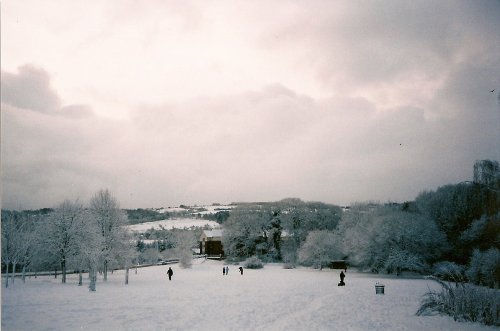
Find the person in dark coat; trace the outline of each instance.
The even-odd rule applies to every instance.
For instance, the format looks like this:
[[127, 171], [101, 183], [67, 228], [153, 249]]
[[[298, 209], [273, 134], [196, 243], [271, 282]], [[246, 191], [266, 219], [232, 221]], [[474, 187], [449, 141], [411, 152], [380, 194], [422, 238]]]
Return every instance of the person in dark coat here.
[[169, 278], [170, 281], [171, 279], [173, 274], [173, 270], [171, 268], [170, 266], [167, 272], [167, 274]]
[[243, 267], [240, 266], [239, 269], [241, 275], [243, 275]]
[[340, 276], [340, 284], [339, 282], [338, 286], [345, 286], [345, 282], [344, 281], [345, 275], [343, 271], [341, 271]]
[[226, 273], [226, 268], [227, 267], [223, 266], [223, 275], [227, 274]]

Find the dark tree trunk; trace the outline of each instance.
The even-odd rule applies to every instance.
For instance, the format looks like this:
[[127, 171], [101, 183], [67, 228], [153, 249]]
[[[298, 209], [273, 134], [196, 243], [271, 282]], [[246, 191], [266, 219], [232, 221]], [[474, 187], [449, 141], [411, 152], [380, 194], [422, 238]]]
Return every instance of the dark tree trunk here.
[[66, 265], [65, 261], [66, 262], [64, 258], [63, 258], [61, 262], [62, 278], [62, 283], [66, 283]]
[[103, 272], [104, 276], [104, 281], [107, 281], [108, 264], [108, 261], [104, 261], [104, 268]]

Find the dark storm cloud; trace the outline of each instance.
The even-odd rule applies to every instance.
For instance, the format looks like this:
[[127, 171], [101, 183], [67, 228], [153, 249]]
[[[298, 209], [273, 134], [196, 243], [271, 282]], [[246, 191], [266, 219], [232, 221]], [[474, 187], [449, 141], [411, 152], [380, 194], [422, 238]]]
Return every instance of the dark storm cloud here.
[[[108, 187], [114, 191], [124, 206], [160, 206], [167, 200], [178, 204], [217, 201], [275, 200], [291, 196], [299, 196], [305, 199], [345, 203], [358, 200], [411, 200], [422, 190], [470, 178], [474, 159], [498, 157], [497, 109], [488, 107], [491, 95], [477, 88], [483, 96], [456, 98], [455, 93], [466, 93], [474, 84], [467, 78], [477, 70], [473, 67], [456, 71], [439, 94], [439, 102], [434, 102], [440, 115], [433, 119], [426, 119], [424, 108], [402, 107], [381, 113], [372, 102], [362, 98], [335, 97], [319, 100], [297, 93], [281, 85], [271, 85], [260, 90], [225, 96], [196, 98], [180, 103], [138, 107], [129, 120], [115, 120], [94, 116], [72, 117], [48, 115], [8, 106], [4, 107], [3, 173], [4, 205], [12, 208], [54, 205], [67, 198], [79, 198], [84, 200], [100, 187]], [[64, 110], [71, 114], [71, 108], [91, 111], [84, 107], [72, 106]], [[448, 114], [442, 109], [452, 109]]]
[[18, 73], [16, 74], [2, 71], [2, 82], [1, 86], [2, 102], [9, 104], [15, 107], [29, 109], [46, 113], [50, 113], [56, 111], [60, 106], [60, 100], [57, 94], [50, 88], [50, 79], [48, 73], [42, 69], [29, 65], [24, 65], [18, 69]]
[[6, 208], [40, 208], [44, 206], [51, 207], [68, 198], [86, 197], [90, 191], [109, 182], [109, 174], [103, 161], [103, 153], [98, 150], [105, 144], [104, 138], [108, 134], [112, 135], [113, 126], [92, 117], [79, 121], [63, 116], [56, 116], [2, 104], [2, 206]]
[[[483, 62], [487, 56], [491, 65], [498, 64], [500, 19], [500, 4], [491, 2], [449, 1], [388, 1], [374, 1], [330, 2], [314, 1], [287, 21], [277, 21], [272, 30], [262, 35], [261, 40], [263, 46], [274, 50], [281, 49], [300, 54], [301, 60], [315, 68], [317, 77], [336, 92], [347, 93], [367, 93], [367, 89], [384, 87], [397, 90], [410, 81], [424, 82], [437, 84], [449, 71], [450, 67], [472, 61]], [[415, 90], [415, 94], [423, 92]]]

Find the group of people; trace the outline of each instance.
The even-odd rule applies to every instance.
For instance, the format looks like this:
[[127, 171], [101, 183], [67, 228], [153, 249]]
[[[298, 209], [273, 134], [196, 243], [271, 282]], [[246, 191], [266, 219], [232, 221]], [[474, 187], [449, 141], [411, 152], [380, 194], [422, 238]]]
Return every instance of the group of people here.
[[[345, 275], [344, 271], [341, 271], [340, 276], [340, 281], [338, 285], [339, 286], [345, 286], [345, 281], [344, 283]], [[170, 266], [167, 272], [167, 273], [169, 280], [171, 280], [173, 275], [173, 271]], [[223, 266], [223, 275], [228, 275], [229, 271], [229, 267], [227, 266]], [[243, 267], [239, 266], [241, 267], [238, 268], [241, 275], [243, 275]]]
[[[173, 272], [172, 268], [170, 266], [167, 272], [167, 277], [168, 275], [169, 280], [172, 280]], [[224, 266], [223, 269], [223, 275], [228, 275], [229, 271], [229, 267], [228, 266]], [[241, 275], [243, 275], [243, 267], [239, 266], [241, 267], [238, 268]]]
[[[223, 266], [223, 275], [228, 275], [229, 271], [229, 267], [227, 266]], [[240, 275], [243, 275], [243, 267], [240, 266], [238, 269], [239, 269]]]

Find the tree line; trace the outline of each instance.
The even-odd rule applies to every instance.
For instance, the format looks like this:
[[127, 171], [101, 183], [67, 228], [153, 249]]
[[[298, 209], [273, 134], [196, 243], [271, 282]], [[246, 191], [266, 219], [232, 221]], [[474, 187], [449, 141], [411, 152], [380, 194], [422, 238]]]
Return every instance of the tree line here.
[[[306, 202], [291, 197], [277, 202], [240, 203], [230, 211], [225, 211], [217, 218], [224, 228], [223, 245], [226, 256], [231, 260], [243, 260], [254, 256], [265, 262], [282, 262], [290, 269], [298, 264], [322, 268], [335, 260], [345, 260], [352, 266], [365, 270], [400, 274], [405, 271], [446, 275], [452, 272], [479, 284], [496, 287], [500, 282], [500, 168], [497, 161], [484, 160], [474, 163], [473, 181], [441, 186], [437, 190], [421, 192], [415, 200], [402, 203], [356, 203], [347, 208], [319, 202]], [[20, 212], [2, 210], [2, 268], [7, 269], [6, 287], [10, 282], [9, 271], [13, 273], [21, 266], [22, 270], [62, 270], [62, 282], [66, 282], [66, 270], [73, 270], [81, 274], [88, 271], [91, 281], [90, 289], [94, 291], [97, 272], [102, 273], [105, 281], [109, 270], [124, 268], [139, 262], [155, 263], [159, 259], [178, 257], [183, 266], [190, 267], [193, 249], [200, 231], [173, 231], [164, 229], [156, 230], [148, 236], [156, 242], [153, 247], [130, 237], [124, 226], [129, 223], [127, 214], [137, 219], [157, 216], [141, 209], [131, 212], [122, 209], [108, 190], [101, 190], [92, 197], [86, 206], [79, 202], [65, 201], [55, 208]]]
[[399, 274], [405, 271], [424, 273], [449, 274], [451, 270], [473, 282], [493, 287], [500, 284], [500, 170], [498, 161], [482, 160], [474, 164], [474, 180], [443, 186], [434, 191], [426, 191], [419, 194], [415, 200], [402, 203], [357, 203], [344, 210], [337, 206], [315, 202], [304, 202], [298, 199], [287, 199], [277, 202], [240, 205], [232, 210], [228, 218], [223, 224], [224, 229], [223, 244], [225, 252], [230, 259], [241, 260], [254, 255], [264, 261], [280, 261], [291, 267], [300, 264], [322, 268], [332, 261], [341, 259], [360, 269]]
[[2, 211], [2, 265], [6, 270], [6, 277], [5, 286], [9, 286], [10, 276], [17, 271], [17, 266], [22, 266], [23, 276], [26, 270], [61, 270], [62, 283], [66, 283], [66, 275], [68, 270], [79, 272], [79, 285], [82, 285], [82, 275], [84, 271], [89, 273], [90, 283], [89, 290], [95, 291], [97, 272], [102, 273], [106, 282], [109, 270], [130, 266], [135, 256], [135, 249], [123, 225], [127, 225], [127, 216], [120, 208], [117, 201], [108, 190], [100, 190], [90, 200], [89, 204], [85, 206], [80, 202], [64, 201], [56, 208], [43, 211], [31, 212]]

